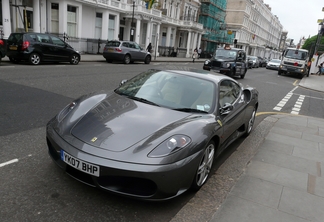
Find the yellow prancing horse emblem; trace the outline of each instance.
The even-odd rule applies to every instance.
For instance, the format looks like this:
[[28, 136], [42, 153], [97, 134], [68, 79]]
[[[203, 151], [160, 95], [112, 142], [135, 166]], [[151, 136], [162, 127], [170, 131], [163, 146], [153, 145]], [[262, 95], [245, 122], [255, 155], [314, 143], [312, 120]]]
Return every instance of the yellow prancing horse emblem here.
[[91, 142], [95, 142], [98, 138], [97, 137], [93, 137], [91, 140]]

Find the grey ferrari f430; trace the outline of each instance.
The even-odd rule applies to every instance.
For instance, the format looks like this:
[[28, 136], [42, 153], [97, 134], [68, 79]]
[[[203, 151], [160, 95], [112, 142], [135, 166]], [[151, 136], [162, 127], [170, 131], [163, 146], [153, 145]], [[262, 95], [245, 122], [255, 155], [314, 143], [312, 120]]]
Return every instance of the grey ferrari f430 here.
[[235, 80], [224, 75], [202, 70], [148, 70], [128, 80], [123, 80], [118, 88], [108, 91], [102, 91], [83, 96], [73, 101], [60, 111], [47, 125], [46, 137], [50, 156], [66, 173], [85, 184], [118, 194], [130, 197], [146, 200], [166, 200], [177, 196], [190, 189], [197, 191], [206, 183], [214, 162], [224, 149], [241, 136], [248, 136], [252, 130], [258, 106], [258, 91], [250, 86], [244, 87]]

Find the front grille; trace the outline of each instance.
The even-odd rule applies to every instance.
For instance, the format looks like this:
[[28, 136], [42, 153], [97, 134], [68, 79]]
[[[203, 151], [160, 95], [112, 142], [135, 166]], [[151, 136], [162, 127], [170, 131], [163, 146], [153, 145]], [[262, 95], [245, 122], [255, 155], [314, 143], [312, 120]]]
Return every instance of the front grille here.
[[[295, 66], [295, 63], [289, 62], [284, 62], [285, 65], [294, 66]], [[303, 64], [299, 64], [295, 67], [301, 67], [302, 65]]]
[[93, 187], [95, 187], [95, 185], [90, 175], [82, 172], [68, 165], [66, 165], [66, 173], [73, 177], [74, 178], [80, 181], [81, 182], [82, 182]]
[[212, 61], [212, 64], [210, 64], [214, 67], [222, 67], [222, 62], [216, 61]]
[[97, 181], [99, 185], [108, 190], [120, 193], [131, 195], [146, 197], [152, 196], [156, 192], [157, 188], [156, 184], [152, 181], [147, 179], [141, 178], [130, 177], [114, 176], [102, 176], [104, 177], [99, 177]]

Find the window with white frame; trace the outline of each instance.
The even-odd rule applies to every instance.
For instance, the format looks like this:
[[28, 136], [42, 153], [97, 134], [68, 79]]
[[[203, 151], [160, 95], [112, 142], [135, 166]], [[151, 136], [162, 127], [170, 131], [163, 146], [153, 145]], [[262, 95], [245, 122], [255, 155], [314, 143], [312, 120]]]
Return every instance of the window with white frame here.
[[59, 4], [55, 3], [51, 3], [51, 32], [54, 33], [59, 33]]
[[67, 8], [67, 35], [73, 37], [77, 37], [77, 7], [68, 5]]
[[108, 31], [108, 40], [113, 40], [115, 37], [115, 16], [113, 15], [109, 15]]
[[95, 38], [97, 39], [101, 38], [102, 30], [102, 13], [98, 13], [97, 11], [96, 15], [95, 26]]

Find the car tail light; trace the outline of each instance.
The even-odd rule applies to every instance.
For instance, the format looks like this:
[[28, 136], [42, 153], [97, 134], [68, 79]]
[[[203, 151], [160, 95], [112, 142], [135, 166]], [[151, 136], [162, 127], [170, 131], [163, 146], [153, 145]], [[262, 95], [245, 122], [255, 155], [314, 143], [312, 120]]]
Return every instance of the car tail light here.
[[20, 49], [25, 50], [29, 47], [30, 44], [29, 41], [24, 41], [22, 45], [22, 48]]
[[0, 40], [0, 45], [4, 45], [4, 44], [3, 40]]
[[116, 48], [114, 49], [118, 52], [122, 52], [122, 49], [118, 48]]

